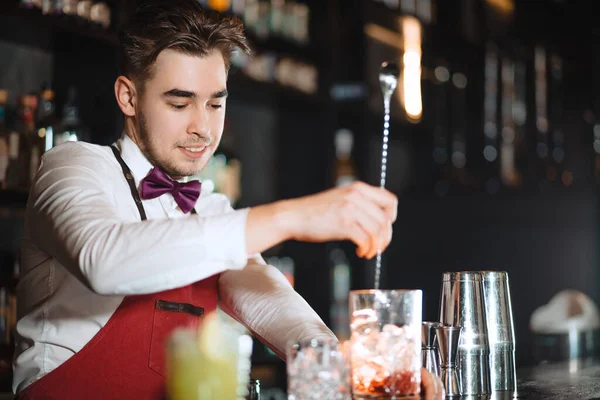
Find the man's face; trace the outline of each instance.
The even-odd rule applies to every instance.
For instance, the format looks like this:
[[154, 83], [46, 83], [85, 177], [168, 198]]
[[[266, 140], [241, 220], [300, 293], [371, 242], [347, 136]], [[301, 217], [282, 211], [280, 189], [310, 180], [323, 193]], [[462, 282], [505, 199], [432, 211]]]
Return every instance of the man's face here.
[[151, 78], [145, 82], [136, 111], [138, 134], [135, 139], [141, 150], [153, 165], [161, 167], [174, 178], [193, 175], [202, 170], [208, 162], [219, 144], [223, 132], [227, 91], [226, 87], [227, 75], [223, 57], [221, 51], [215, 51], [203, 57], [187, 55], [173, 50], [165, 50], [157, 57]]

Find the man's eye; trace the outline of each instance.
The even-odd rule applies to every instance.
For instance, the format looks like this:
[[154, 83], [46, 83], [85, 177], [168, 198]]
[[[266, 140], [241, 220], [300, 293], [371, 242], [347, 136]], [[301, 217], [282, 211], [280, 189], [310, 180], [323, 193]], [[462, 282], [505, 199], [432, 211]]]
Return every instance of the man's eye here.
[[214, 104], [210, 106], [215, 109], [219, 109], [223, 107], [222, 106], [221, 104]]
[[186, 106], [187, 105], [174, 104], [170, 104], [171, 107], [177, 110], [181, 110], [185, 108]]

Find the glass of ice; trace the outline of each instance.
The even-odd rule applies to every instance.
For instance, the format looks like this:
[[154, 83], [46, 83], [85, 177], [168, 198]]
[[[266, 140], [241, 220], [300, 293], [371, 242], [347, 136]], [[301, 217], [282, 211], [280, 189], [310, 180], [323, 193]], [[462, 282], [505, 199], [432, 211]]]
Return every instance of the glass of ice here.
[[350, 351], [353, 393], [355, 398], [365, 399], [411, 397], [419, 395], [421, 384], [421, 334], [422, 312], [422, 290], [360, 290], [350, 292], [351, 337], [350, 342], [351, 346]]
[[348, 343], [342, 344], [333, 339], [329, 340], [315, 339], [292, 344], [288, 346], [286, 355], [287, 361], [288, 400], [351, 400], [350, 366], [348, 356]]

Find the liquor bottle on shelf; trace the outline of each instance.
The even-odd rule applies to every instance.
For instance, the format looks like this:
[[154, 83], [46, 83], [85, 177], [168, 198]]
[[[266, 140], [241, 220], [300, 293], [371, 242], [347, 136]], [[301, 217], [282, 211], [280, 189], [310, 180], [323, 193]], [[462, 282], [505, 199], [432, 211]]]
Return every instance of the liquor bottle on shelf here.
[[526, 182], [530, 158], [528, 152], [527, 123], [527, 70], [525, 62], [521, 60], [516, 60], [514, 67], [514, 94], [512, 110], [512, 118], [514, 123], [515, 137], [515, 168], [519, 173], [522, 184]]
[[567, 187], [571, 186], [573, 182], [573, 172], [567, 168], [567, 154], [565, 133], [563, 129], [563, 82], [562, 61], [561, 57], [556, 54], [552, 54], [550, 58], [550, 83], [549, 87], [550, 107], [550, 125], [552, 149], [551, 156], [551, 165], [549, 168], [549, 175], [556, 175], [556, 182]]
[[6, 122], [6, 105], [8, 96], [8, 92], [5, 90], [0, 90], [0, 189], [4, 188], [6, 184], [6, 175], [9, 162], [9, 133]]
[[434, 191], [437, 196], [442, 197], [446, 195], [449, 189], [450, 169], [448, 163], [450, 159], [449, 140], [449, 135], [448, 131], [449, 127], [448, 98], [448, 88], [450, 76], [449, 70], [445, 66], [441, 65], [435, 68], [433, 77], [434, 103], [433, 149], [432, 154], [434, 165]]
[[335, 144], [336, 158], [334, 172], [334, 180], [336, 186], [344, 186], [349, 184], [356, 180], [356, 169], [351, 155], [354, 143], [354, 137], [351, 131], [347, 129], [340, 129], [335, 134]]
[[293, 33], [291, 38], [301, 45], [306, 45], [309, 41], [309, 37], [310, 35], [309, 30], [310, 10], [307, 4], [300, 1], [297, 1], [294, 5], [293, 11], [294, 13], [293, 20], [294, 24], [294, 28]]
[[[342, 244], [334, 244], [330, 252], [330, 288], [331, 292], [330, 307], [330, 318], [333, 332], [337, 336], [339, 340], [345, 340], [349, 338], [348, 292], [350, 291], [351, 271], [349, 260], [344, 251]], [[334, 175], [333, 179], [335, 187], [340, 187], [348, 185], [357, 180], [357, 176], [355, 164], [352, 158], [352, 151], [354, 143], [354, 135], [349, 129], [340, 129], [335, 132], [334, 141], [336, 157], [334, 167]]]
[[41, 10], [43, 5], [43, 0], [20, 0], [19, 3], [21, 7], [28, 9], [37, 9]]
[[62, 6], [63, 0], [42, 0], [42, 12], [43, 14], [52, 15], [58, 15], [62, 14]]
[[87, 130], [81, 122], [77, 96], [77, 90], [72, 85], [68, 90], [67, 100], [63, 107], [62, 120], [58, 133], [54, 137], [54, 145], [58, 145], [67, 141], [88, 141], [89, 139]]
[[275, 36], [282, 36], [284, 28], [285, 2], [285, 0], [271, 0], [270, 7], [270, 29], [271, 33]]
[[32, 95], [20, 96], [17, 120], [17, 129], [9, 133], [9, 163], [6, 175], [6, 187], [10, 189], [28, 190], [30, 181], [32, 160], [31, 145], [32, 139], [37, 133], [35, 129], [35, 121], [34, 117], [37, 106], [37, 97]]
[[259, 24], [260, 19], [259, 6], [259, 0], [246, 0], [244, 9], [243, 16], [244, 23], [247, 29], [251, 31], [256, 31]]
[[484, 124], [483, 128], [484, 138], [483, 148], [484, 164], [484, 174], [485, 190], [490, 194], [496, 194], [500, 188], [500, 183], [498, 179], [498, 165], [499, 151], [498, 142], [499, 130], [498, 126], [499, 66], [499, 56], [497, 46], [492, 43], [488, 43], [486, 51], [484, 73]]
[[515, 63], [507, 57], [502, 59], [501, 71], [502, 83], [502, 111], [501, 115], [502, 119], [501, 142], [500, 161], [500, 174], [503, 184], [508, 187], [518, 187], [522, 182], [521, 175], [515, 166], [516, 154], [515, 146], [517, 139], [514, 118], [515, 78]]
[[452, 165], [454, 169], [454, 176], [460, 187], [464, 188], [471, 185], [472, 181], [470, 174], [467, 168], [467, 118], [466, 89], [468, 82], [466, 75], [460, 72], [456, 72], [452, 74], [452, 87], [453, 91], [452, 108], [452, 130], [451, 147], [452, 151], [451, 158]]
[[64, 15], [71, 16], [76, 16], [77, 12], [78, 0], [62, 0], [62, 12]]
[[535, 79], [536, 129], [537, 133], [536, 142], [536, 149], [537, 159], [535, 171], [536, 179], [539, 185], [543, 187], [548, 181], [548, 177], [552, 178], [551, 169], [549, 169], [550, 146], [549, 139], [548, 95], [547, 55], [545, 47], [537, 46], [534, 53]]
[[243, 18], [246, 6], [246, 0], [232, 0], [231, 9], [232, 13], [239, 17]]
[[81, 19], [79, 20], [88, 21], [90, 20], [91, 13], [91, 9], [93, 4], [93, 0], [80, 0], [77, 4], [77, 16]]
[[46, 87], [43, 87], [40, 97], [38, 110], [37, 121], [38, 134], [44, 141], [43, 152], [50, 150], [54, 145], [54, 136], [58, 133], [60, 122], [56, 116], [55, 109], [55, 103], [54, 101], [55, 95], [54, 91]]
[[95, 2], [90, 8], [90, 14], [89, 18], [91, 22], [97, 24], [106, 30], [111, 26], [112, 19], [111, 18], [111, 10], [109, 6], [104, 2]]
[[258, 19], [254, 29], [256, 34], [260, 39], [264, 40], [268, 39], [271, 35], [270, 26], [270, 4], [268, 0], [258, 0]]
[[349, 261], [341, 247], [335, 246], [330, 253], [331, 270], [330, 271], [331, 292], [330, 309], [330, 316], [332, 331], [340, 341], [349, 339], [349, 328], [350, 322], [348, 310], [348, 295], [350, 291], [351, 283], [351, 270]]

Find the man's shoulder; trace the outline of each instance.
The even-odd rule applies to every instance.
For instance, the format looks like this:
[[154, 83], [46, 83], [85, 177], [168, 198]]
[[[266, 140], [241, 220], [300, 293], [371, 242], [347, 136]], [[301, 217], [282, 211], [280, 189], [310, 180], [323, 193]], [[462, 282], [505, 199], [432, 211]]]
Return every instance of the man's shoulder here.
[[102, 167], [104, 165], [111, 165], [115, 160], [110, 147], [83, 142], [66, 142], [53, 148], [45, 153], [42, 159], [42, 164], [52, 168], [59, 166], [82, 166], [94, 168]]

